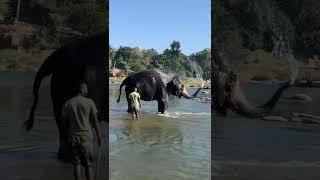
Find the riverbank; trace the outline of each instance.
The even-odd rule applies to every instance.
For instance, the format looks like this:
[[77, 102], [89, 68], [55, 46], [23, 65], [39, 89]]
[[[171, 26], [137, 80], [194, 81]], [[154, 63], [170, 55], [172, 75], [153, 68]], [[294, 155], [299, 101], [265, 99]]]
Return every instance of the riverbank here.
[[32, 51], [26, 52], [22, 52], [18, 53], [18, 51], [14, 49], [0, 49], [0, 71], [4, 71], [23, 72], [36, 72], [43, 62], [54, 50], [45, 50], [37, 52], [30, 52]]
[[[289, 64], [285, 60], [277, 58], [270, 53], [262, 50], [257, 50], [250, 53], [243, 59], [238, 60], [233, 62], [231, 66], [232, 70], [238, 74], [241, 82], [246, 83], [246, 82], [274, 84], [276, 83], [285, 82], [291, 79], [291, 70]], [[304, 80], [307, 75], [314, 81], [320, 81], [320, 66], [312, 66], [305, 63], [299, 60], [299, 72], [297, 78], [298, 81]]]
[[[276, 84], [290, 80], [290, 75], [291, 71], [289, 65], [281, 60], [274, 57], [269, 53], [262, 51], [257, 51], [250, 54], [246, 59], [237, 61], [232, 65], [232, 69], [239, 74], [240, 81], [243, 83], [253, 83], [272, 84]], [[26, 51], [22, 51], [18, 53], [16, 49], [0, 49], [0, 71], [21, 72], [36, 72], [43, 62], [54, 50], [41, 50], [37, 51], [33, 50]], [[313, 81], [320, 81], [320, 67], [315, 66], [311, 66], [305, 65], [301, 63], [299, 70], [298, 81], [304, 80], [306, 75], [311, 76]], [[182, 81], [189, 86], [194, 87], [200, 87], [202, 83], [200, 80], [193, 78], [187, 78]], [[120, 84], [126, 76], [124, 72], [120, 77], [112, 77], [109, 79], [109, 83]]]
[[[188, 86], [191, 87], [201, 87], [202, 85], [202, 81], [198, 80], [200, 79], [192, 78], [187, 78], [183, 80], [183, 83]], [[121, 84], [122, 82], [126, 77], [109, 77], [109, 84]], [[205, 84], [205, 85], [210, 86], [211, 86], [210, 84], [206, 83]]]

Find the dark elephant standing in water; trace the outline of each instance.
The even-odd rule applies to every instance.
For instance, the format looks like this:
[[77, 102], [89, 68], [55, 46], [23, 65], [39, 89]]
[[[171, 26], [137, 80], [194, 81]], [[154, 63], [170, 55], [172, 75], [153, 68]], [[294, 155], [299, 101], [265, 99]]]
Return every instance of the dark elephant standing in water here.
[[123, 86], [127, 86], [125, 88], [126, 96], [128, 104], [128, 112], [130, 112], [129, 101], [128, 97], [130, 93], [134, 91], [134, 87], [137, 87], [139, 93], [141, 97], [141, 100], [147, 101], [151, 101], [155, 100], [158, 101], [158, 112], [164, 113], [167, 109], [168, 105], [168, 96], [171, 95], [178, 96], [179, 98], [184, 97], [190, 99], [193, 97], [189, 96], [187, 92], [184, 84], [183, 84], [178, 76], [174, 76], [171, 81], [166, 84], [165, 85], [160, 75], [157, 71], [153, 70], [147, 70], [137, 73], [133, 74], [124, 79], [120, 86], [119, 92], [119, 96], [117, 102], [120, 103], [121, 90]]
[[106, 61], [107, 53], [107, 43], [108, 41], [106, 33], [100, 33], [86, 38], [75, 40], [63, 46], [52, 53], [44, 62], [39, 69], [36, 75], [33, 87], [34, 102], [28, 119], [24, 124], [27, 130], [31, 130], [34, 123], [34, 115], [38, 100], [38, 93], [42, 79], [52, 74], [51, 81], [51, 96], [53, 104], [54, 115], [59, 132], [59, 148], [58, 157], [64, 159], [68, 154], [70, 149], [67, 140], [67, 132], [62, 118], [61, 117], [61, 111], [65, 101], [75, 95], [75, 91], [78, 84], [79, 80], [83, 80], [88, 85], [88, 97], [94, 100], [98, 109], [98, 116], [100, 121], [108, 121], [107, 112], [108, 97], [107, 94], [108, 89], [107, 80], [107, 59]]
[[212, 102], [213, 104], [213, 110], [223, 115], [227, 115], [227, 110], [229, 109], [239, 114], [244, 116], [253, 118], [257, 118], [265, 116], [270, 113], [280, 98], [283, 92], [291, 86], [290, 82], [285, 83], [281, 85], [271, 98], [264, 104], [260, 106], [256, 106], [249, 102], [244, 94], [241, 89], [240, 85], [239, 78], [236, 74], [231, 71], [230, 67], [226, 64], [227, 60], [223, 53], [221, 49], [214, 47], [213, 50], [213, 76], [213, 88], [212, 86], [213, 96]]

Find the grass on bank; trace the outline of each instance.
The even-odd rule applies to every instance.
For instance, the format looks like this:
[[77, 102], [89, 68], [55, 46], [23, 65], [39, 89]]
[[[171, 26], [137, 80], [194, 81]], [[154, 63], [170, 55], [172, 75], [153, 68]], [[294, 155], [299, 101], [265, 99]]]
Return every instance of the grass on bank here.
[[[200, 87], [202, 84], [203, 83], [199, 80], [195, 78], [185, 78], [183, 81], [184, 84], [190, 87]], [[109, 84], [121, 84], [122, 82], [126, 77], [109, 77]]]
[[[242, 82], [255, 81], [263, 81], [274, 82], [285, 81], [290, 80], [291, 72], [290, 68], [288, 64], [285, 60], [279, 59], [275, 57], [271, 54], [265, 51], [261, 50], [251, 52], [244, 60], [234, 61], [238, 63], [232, 64], [232, 68], [235, 72], [239, 73], [240, 79]], [[320, 72], [319, 68], [308, 68], [302, 62], [299, 71], [298, 80], [302, 80], [307, 73], [311, 74], [313, 80], [320, 81]]]
[[26, 52], [22, 52], [18, 53], [16, 49], [0, 49], [0, 70], [7, 71], [36, 71], [40, 66], [46, 58], [52, 51], [49, 50], [45, 51], [41, 51], [37, 53]]

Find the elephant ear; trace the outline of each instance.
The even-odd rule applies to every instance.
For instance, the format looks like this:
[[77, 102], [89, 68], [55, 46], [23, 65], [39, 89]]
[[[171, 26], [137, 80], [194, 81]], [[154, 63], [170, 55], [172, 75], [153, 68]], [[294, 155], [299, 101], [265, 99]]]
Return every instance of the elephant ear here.
[[173, 84], [176, 86], [179, 85], [179, 81], [178, 80], [174, 78], [173, 80]]

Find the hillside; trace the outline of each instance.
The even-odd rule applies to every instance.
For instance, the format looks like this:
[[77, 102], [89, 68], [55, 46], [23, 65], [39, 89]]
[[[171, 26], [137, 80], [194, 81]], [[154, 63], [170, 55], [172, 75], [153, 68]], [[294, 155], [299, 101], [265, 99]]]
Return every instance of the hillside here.
[[[249, 80], [257, 79], [274, 80], [286, 80], [290, 73], [289, 63], [285, 59], [275, 56], [281, 54], [281, 48], [278, 42], [284, 42], [288, 48], [284, 50], [290, 50], [301, 66], [299, 76], [301, 79], [307, 74], [311, 74], [315, 79], [319, 79], [319, 63], [310, 63], [310, 59], [317, 61], [316, 56], [320, 56], [320, 1], [312, 0], [257, 0], [253, 1], [247, 0], [216, 0], [213, 5], [213, 9], [215, 26], [213, 26], [215, 36], [213, 36], [215, 42], [220, 42], [225, 50], [235, 70], [241, 74], [244, 79]], [[314, 68], [307, 68], [312, 64], [316, 64]]]
[[48, 1], [38, 0], [22, 0], [18, 7], [18, 0], [11, 1], [5, 0], [0, 2], [0, 70], [25, 71], [36, 70], [49, 53], [66, 43], [76, 38], [89, 35], [106, 29], [106, 5], [104, 0], [88, 1], [79, 1], [57, 0]]

